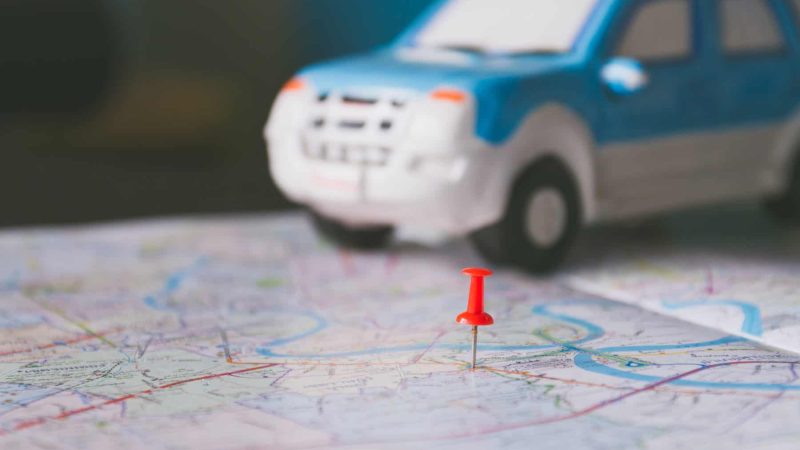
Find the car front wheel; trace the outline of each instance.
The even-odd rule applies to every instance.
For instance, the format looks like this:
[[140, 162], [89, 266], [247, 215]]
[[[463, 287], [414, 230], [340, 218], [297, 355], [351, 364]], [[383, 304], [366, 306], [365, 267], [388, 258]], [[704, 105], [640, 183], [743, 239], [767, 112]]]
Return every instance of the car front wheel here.
[[573, 178], [567, 169], [557, 160], [549, 158], [535, 164], [520, 176], [515, 183], [503, 217], [495, 224], [473, 233], [471, 237], [478, 250], [491, 261], [501, 263], [510, 263], [534, 273], [546, 273], [555, 269], [561, 263], [574, 240], [581, 224], [580, 203], [577, 189]]

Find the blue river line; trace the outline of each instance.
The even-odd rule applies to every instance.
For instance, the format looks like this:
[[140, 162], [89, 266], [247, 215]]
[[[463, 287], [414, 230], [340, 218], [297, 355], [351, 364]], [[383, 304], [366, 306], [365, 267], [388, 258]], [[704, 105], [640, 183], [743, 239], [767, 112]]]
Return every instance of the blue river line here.
[[[546, 317], [551, 319], [568, 323], [579, 326], [587, 331], [587, 335], [583, 338], [575, 341], [569, 342], [569, 345], [579, 345], [591, 341], [600, 337], [604, 334], [604, 330], [600, 327], [590, 322], [567, 315], [557, 314], [550, 311], [546, 305], [537, 305], [532, 309], [532, 313], [539, 316]], [[571, 302], [563, 302], [560, 304], [579, 303], [579, 301], [573, 301]]]
[[264, 344], [264, 347], [272, 347], [285, 345], [296, 341], [304, 339], [320, 332], [329, 326], [327, 320], [321, 316], [311, 311], [296, 312], [278, 311], [280, 312], [289, 313], [310, 319], [314, 322], [314, 326], [307, 330], [297, 334], [284, 338], [277, 339]]
[[[705, 348], [747, 341], [738, 336], [728, 336], [708, 341], [674, 344], [608, 347], [597, 349], [581, 349], [579, 345], [596, 339], [604, 334], [604, 330], [596, 324], [571, 316], [554, 313], [545, 305], [536, 305], [531, 311], [534, 315], [544, 317], [578, 326], [586, 330], [587, 334], [582, 338], [568, 343], [536, 345], [503, 345], [485, 344], [479, 345], [480, 350], [535, 351], [559, 348], [577, 353], [574, 360], [576, 366], [584, 370], [612, 377], [651, 383], [662, 381], [663, 377], [627, 371], [599, 363], [593, 359], [599, 353], [653, 352], [680, 349]], [[286, 354], [273, 352], [273, 348], [281, 346], [307, 338], [320, 332], [329, 327], [329, 323], [322, 317], [312, 312], [293, 313], [313, 320], [313, 324], [309, 329], [293, 335], [267, 342], [255, 351], [262, 356], [292, 359], [317, 359], [343, 357], [353, 357], [424, 350], [429, 347], [440, 349], [459, 350], [469, 350], [469, 344], [424, 343], [390, 347], [375, 347], [361, 350], [318, 354]], [[678, 379], [668, 383], [673, 385], [709, 389], [736, 389], [777, 391], [800, 390], [800, 385], [767, 383], [741, 383], [718, 381], [701, 381]], [[754, 323], [760, 324], [760, 318], [753, 319], [753, 309], [742, 308], [745, 313], [745, 323], [743, 329], [753, 330]], [[562, 302], [561, 304], [568, 304], [574, 302]]]
[[[650, 383], [661, 381], [664, 377], [631, 372], [601, 364], [593, 359], [594, 353], [602, 352], [606, 353], [619, 352], [639, 352], [708, 347], [746, 341], [743, 337], [729, 336], [715, 340], [703, 342], [669, 345], [659, 345], [616, 347], [611, 347], [596, 349], [591, 352], [579, 352], [574, 359], [575, 365], [584, 370], [614, 377]], [[705, 381], [698, 381], [679, 379], [668, 384], [690, 387], [712, 389], [733, 389], [766, 390], [773, 391], [800, 390], [800, 385], [768, 383], [744, 383]]]
[[742, 311], [744, 318], [741, 327], [741, 332], [756, 336], [761, 336], [763, 332], [760, 310], [758, 306], [748, 303], [736, 300], [711, 300], [706, 299], [684, 302], [675, 302], [663, 301], [662, 304], [665, 308], [672, 310], [705, 306], [714, 306], [718, 305], [731, 306], [738, 308]]
[[197, 270], [203, 267], [207, 262], [207, 257], [200, 257], [191, 265], [183, 269], [174, 272], [168, 276], [162, 288], [159, 292], [146, 296], [144, 300], [145, 305], [153, 309], [163, 311], [171, 311], [175, 309], [167, 304], [163, 301], [179, 290], [184, 281]]
[[[310, 312], [299, 313], [314, 321], [314, 325], [308, 330], [301, 333], [269, 342], [256, 349], [257, 353], [263, 356], [287, 358], [314, 359], [341, 357], [352, 357], [425, 350], [431, 345], [427, 343], [412, 344], [403, 346], [366, 348], [361, 350], [320, 354], [286, 354], [273, 352], [272, 348], [294, 342], [312, 336], [328, 327], [327, 321], [318, 315]], [[587, 334], [583, 338], [567, 343], [573, 345], [578, 345], [598, 338], [604, 334], [603, 329], [594, 324], [571, 316], [553, 313], [544, 305], [538, 305], [532, 309], [533, 314], [576, 325], [586, 330]], [[560, 348], [565, 344], [519, 345], [479, 344], [478, 349], [489, 351], [534, 351]], [[438, 349], [459, 350], [470, 350], [470, 344], [459, 344], [437, 343], [433, 346]]]

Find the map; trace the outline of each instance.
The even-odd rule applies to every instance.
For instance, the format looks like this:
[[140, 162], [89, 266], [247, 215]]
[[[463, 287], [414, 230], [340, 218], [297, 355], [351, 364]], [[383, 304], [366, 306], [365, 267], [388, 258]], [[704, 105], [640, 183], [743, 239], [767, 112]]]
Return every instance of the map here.
[[[385, 251], [364, 254], [341, 250], [316, 237], [301, 214], [282, 215], [154, 220], [92, 226], [11, 230], [0, 233], [0, 448], [155, 449], [281, 448], [423, 449], [665, 449], [732, 448], [796, 449], [800, 438], [800, 387], [796, 335], [800, 267], [789, 258], [729, 258], [724, 249], [671, 243], [644, 255], [623, 248], [599, 254], [591, 242], [584, 246], [593, 256], [573, 262], [561, 276], [545, 280], [504, 268], [486, 281], [487, 309], [495, 318], [494, 326], [481, 328], [477, 370], [470, 370], [470, 329], [453, 321], [466, 304], [469, 281], [459, 269], [482, 264], [465, 240], [448, 241], [435, 248], [401, 242]], [[770, 240], [763, 248], [786, 248]]]
[[660, 313], [736, 335], [780, 349], [800, 353], [800, 235], [796, 229], [776, 226], [764, 221], [765, 216], [757, 211], [728, 211], [728, 223], [739, 224], [739, 228], [716, 224], [703, 228], [721, 233], [715, 236], [702, 236], [699, 242], [675, 240], [681, 233], [672, 233], [661, 246], [643, 245], [614, 252], [606, 252], [603, 262], [572, 271], [568, 276], [567, 284], [582, 291], [632, 304]]
[[601, 270], [592, 270], [587, 273], [576, 274], [569, 282], [575, 288], [640, 306], [660, 313], [721, 330], [778, 348], [800, 353], [800, 261], [774, 266], [770, 272], [764, 271], [763, 262], [753, 265], [717, 255], [695, 255], [691, 257], [680, 253], [607, 265]]

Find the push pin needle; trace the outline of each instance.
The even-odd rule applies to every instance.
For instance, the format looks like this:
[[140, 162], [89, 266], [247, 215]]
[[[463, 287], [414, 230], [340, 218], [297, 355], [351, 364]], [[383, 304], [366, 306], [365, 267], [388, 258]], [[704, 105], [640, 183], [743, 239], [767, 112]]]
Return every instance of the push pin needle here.
[[472, 326], [472, 363], [471, 368], [473, 371], [476, 367], [477, 344], [478, 332], [478, 326], [493, 325], [493, 320], [492, 316], [484, 312], [484, 278], [492, 275], [491, 271], [487, 269], [477, 268], [467, 268], [462, 270], [463, 273], [471, 277], [469, 296], [467, 310], [457, 316], [456, 321], [458, 323]]

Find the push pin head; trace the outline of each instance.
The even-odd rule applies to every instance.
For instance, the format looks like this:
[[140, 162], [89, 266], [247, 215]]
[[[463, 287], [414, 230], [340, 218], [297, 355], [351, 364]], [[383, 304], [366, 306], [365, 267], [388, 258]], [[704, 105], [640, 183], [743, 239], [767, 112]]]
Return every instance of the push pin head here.
[[476, 367], [477, 338], [478, 326], [493, 325], [493, 317], [484, 311], [483, 282], [484, 278], [493, 274], [489, 269], [475, 268], [467, 268], [462, 270], [463, 273], [471, 277], [469, 296], [467, 310], [457, 316], [456, 321], [459, 323], [472, 326], [472, 363], [471, 367], [474, 371]]

